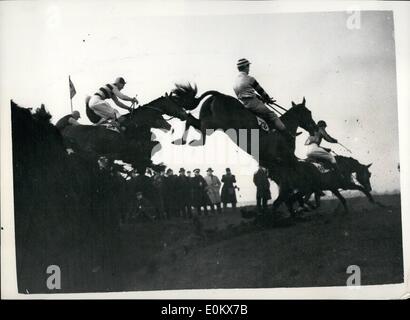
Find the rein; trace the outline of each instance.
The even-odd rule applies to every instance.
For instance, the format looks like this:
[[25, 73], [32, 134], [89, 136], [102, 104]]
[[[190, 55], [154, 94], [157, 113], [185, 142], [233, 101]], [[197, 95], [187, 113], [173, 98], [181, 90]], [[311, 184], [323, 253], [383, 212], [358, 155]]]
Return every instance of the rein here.
[[131, 106], [131, 110], [132, 109], [130, 113], [131, 113], [132, 116], [133, 112], [134, 114], [135, 108], [136, 103], [134, 102], [132, 102]]
[[283, 113], [279, 111], [274, 107], [272, 105], [272, 104], [279, 108], [286, 112], [289, 110], [285, 108], [274, 102], [271, 104], [270, 103], [266, 103], [266, 104], [268, 107], [282, 116], [285, 113]]
[[279, 111], [270, 104], [266, 103], [267, 106], [273, 111], [277, 113], [282, 116], [283, 114], [283, 113]]

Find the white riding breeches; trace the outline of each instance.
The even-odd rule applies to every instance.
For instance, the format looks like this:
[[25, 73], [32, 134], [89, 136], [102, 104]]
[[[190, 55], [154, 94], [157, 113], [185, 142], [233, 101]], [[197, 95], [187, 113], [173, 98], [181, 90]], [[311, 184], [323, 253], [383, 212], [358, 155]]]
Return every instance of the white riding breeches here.
[[315, 143], [313, 143], [307, 146], [307, 157], [309, 158], [318, 159], [322, 159], [327, 161], [333, 164], [336, 164], [336, 160], [334, 156], [319, 146]]
[[93, 95], [90, 100], [89, 103], [90, 108], [99, 116], [104, 119], [117, 119], [119, 118], [121, 114], [116, 109], [112, 108], [110, 104], [106, 101], [102, 99], [98, 96], [97, 95]]

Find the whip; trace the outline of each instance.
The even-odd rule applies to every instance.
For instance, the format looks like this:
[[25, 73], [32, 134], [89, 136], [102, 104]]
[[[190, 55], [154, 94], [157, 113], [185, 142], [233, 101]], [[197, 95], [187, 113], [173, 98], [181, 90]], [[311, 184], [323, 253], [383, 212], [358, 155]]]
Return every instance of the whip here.
[[344, 149], [350, 153], [352, 153], [352, 151], [342, 144], [338, 142], [337, 144], [338, 144], [344, 148]]

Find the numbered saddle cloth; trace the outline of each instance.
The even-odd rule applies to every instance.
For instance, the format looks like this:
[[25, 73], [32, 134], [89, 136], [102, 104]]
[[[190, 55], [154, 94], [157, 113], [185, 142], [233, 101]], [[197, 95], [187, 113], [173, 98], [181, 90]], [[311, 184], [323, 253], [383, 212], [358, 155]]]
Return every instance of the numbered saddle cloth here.
[[119, 129], [118, 130], [118, 126], [110, 122], [106, 122], [100, 125], [101, 126], [109, 130], [114, 131], [120, 133], [121, 133]]
[[321, 162], [316, 159], [310, 158], [309, 157], [303, 160], [312, 164], [322, 173], [327, 173], [333, 171], [334, 171], [334, 169], [330, 164], [323, 162]]
[[259, 128], [267, 132], [269, 132], [269, 127], [266, 121], [263, 119], [257, 116], [256, 116]]
[[319, 172], [323, 173], [327, 173], [333, 171], [335, 170], [329, 167], [326, 167], [323, 163], [310, 161], [308, 162], [312, 163], [319, 171]]

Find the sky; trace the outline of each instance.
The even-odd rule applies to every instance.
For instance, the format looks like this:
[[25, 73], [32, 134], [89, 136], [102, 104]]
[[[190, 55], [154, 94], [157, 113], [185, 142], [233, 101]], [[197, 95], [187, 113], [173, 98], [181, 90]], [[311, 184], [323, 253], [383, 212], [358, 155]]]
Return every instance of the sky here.
[[[280, 105], [291, 107], [291, 101], [300, 102], [306, 96], [307, 105], [316, 121], [322, 119], [328, 123], [328, 132], [351, 150], [354, 157], [364, 164], [372, 163], [372, 186], [375, 191], [381, 193], [401, 190], [397, 167], [399, 160], [398, 125], [393, 14], [388, 11], [360, 11], [360, 26], [356, 29], [348, 28], [349, 12], [287, 13], [266, 13], [259, 2], [259, 10], [250, 11], [242, 4], [237, 4], [234, 10], [219, 9], [218, 4], [209, 5], [180, 2], [172, 6], [168, 3], [90, 1], [52, 2], [0, 2], [0, 95], [3, 102], [12, 99], [21, 106], [36, 107], [43, 103], [53, 116], [53, 123], [70, 111], [68, 80], [69, 74], [78, 92], [73, 99], [74, 108], [82, 113], [81, 123], [90, 123], [86, 117], [84, 99], [103, 85], [122, 75], [128, 83], [122, 92], [131, 96], [138, 94], [139, 101], [144, 104], [170, 91], [176, 82], [196, 83], [200, 93], [213, 89], [234, 96], [232, 86], [237, 73], [236, 62], [240, 57], [252, 61], [251, 74]], [[210, 136], [205, 147], [175, 146], [170, 143], [181, 136], [184, 123], [178, 120], [171, 120], [175, 134], [154, 131], [163, 148], [154, 158], [154, 162], [163, 162], [176, 171], [181, 167], [192, 170], [198, 166], [203, 172], [210, 166], [220, 178], [227, 166], [237, 177], [239, 189], [238, 201], [253, 201], [256, 189], [251, 181], [258, 164], [221, 133]], [[303, 144], [307, 137], [307, 132], [297, 138], [296, 155], [304, 159], [306, 150]], [[351, 156], [341, 146], [325, 144], [341, 155]], [[189, 139], [198, 138], [198, 133], [190, 132]], [[272, 182], [272, 194], [276, 195], [276, 188]]]

